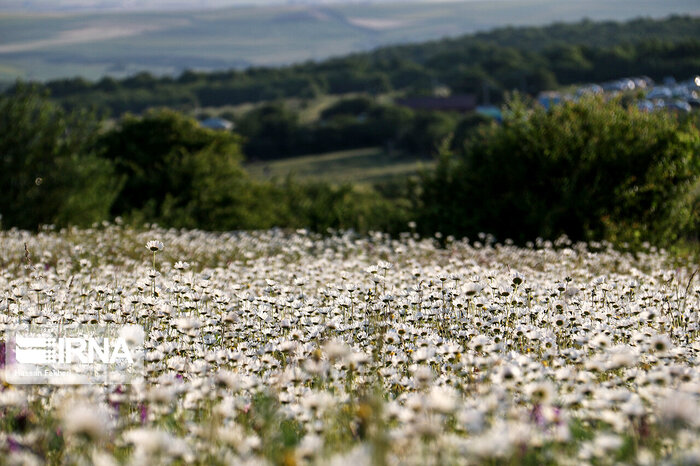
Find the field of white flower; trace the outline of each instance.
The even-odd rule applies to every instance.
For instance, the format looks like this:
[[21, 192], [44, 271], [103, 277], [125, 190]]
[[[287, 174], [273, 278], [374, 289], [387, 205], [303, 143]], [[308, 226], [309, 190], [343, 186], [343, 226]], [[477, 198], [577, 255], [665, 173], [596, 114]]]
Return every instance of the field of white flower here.
[[22, 322], [139, 323], [147, 330], [144, 374], [131, 385], [2, 385], [0, 393], [0, 463], [15, 464], [324, 464], [360, 466], [366, 464], [527, 464], [700, 463], [699, 281], [694, 275], [697, 264], [674, 262], [664, 251], [651, 248], [635, 255], [617, 252], [606, 244], [538, 243], [525, 248], [489, 241], [448, 241], [446, 246], [407, 235], [393, 240], [380, 234], [361, 238], [349, 233], [322, 237], [303, 232], [214, 233], [157, 229], [141, 231], [110, 225], [89, 230], [0, 233], [0, 322], [3, 327]]

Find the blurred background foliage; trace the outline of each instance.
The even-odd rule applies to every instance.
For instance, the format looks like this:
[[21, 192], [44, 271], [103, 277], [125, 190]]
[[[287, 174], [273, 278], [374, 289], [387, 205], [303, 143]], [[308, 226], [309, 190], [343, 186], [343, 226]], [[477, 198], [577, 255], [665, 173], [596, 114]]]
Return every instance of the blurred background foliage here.
[[[690, 75], [700, 64], [700, 42], [689, 35], [700, 23], [696, 18], [672, 17], [663, 21], [637, 20], [625, 24], [584, 22], [535, 28], [512, 28], [424, 44], [383, 48], [374, 52], [275, 69], [260, 68], [212, 73], [186, 72], [178, 78], [156, 78], [145, 72], [119, 81], [109, 77], [93, 83], [78, 78], [39, 84], [18, 83], [0, 96], [0, 210], [2, 226], [35, 229], [42, 224], [85, 226], [119, 217], [134, 225], [156, 222], [166, 226], [215, 230], [283, 228], [380, 230], [396, 233], [407, 230], [409, 221], [416, 221], [418, 233], [475, 237], [481, 231], [522, 243], [540, 237], [552, 239], [564, 233], [575, 240], [607, 239], [618, 243], [697, 244], [700, 227], [700, 147], [697, 111], [687, 114], [664, 112], [641, 113], [630, 94], [608, 101], [586, 98], [545, 109], [531, 103], [526, 95], [561, 84], [637, 74], [659, 77], [667, 74]], [[353, 161], [369, 162], [380, 154], [403, 168], [384, 178], [381, 166], [372, 167], [379, 178], [361, 183], [321, 176], [311, 179], [284, 174], [256, 175], [257, 168], [269, 171], [268, 163], [320, 155], [335, 161], [337, 172], [352, 171], [341, 150], [356, 150]], [[482, 114], [416, 110], [393, 103], [396, 96], [429, 95], [444, 87], [506, 104], [500, 124]], [[194, 117], [223, 116], [235, 122], [233, 131], [206, 130]], [[525, 91], [508, 99], [507, 89]], [[426, 163], [416, 174], [416, 160]], [[202, 111], [199, 105], [218, 105]], [[247, 102], [237, 107], [220, 105]]]
[[3, 192], [0, 198], [0, 210], [2, 225], [34, 230], [40, 224], [63, 224], [72, 223], [83, 225], [108, 218], [110, 209], [120, 190], [121, 182], [115, 175], [113, 164], [98, 155], [96, 145], [100, 122], [93, 113], [83, 110], [66, 111], [57, 104], [48, 99], [45, 91], [29, 85], [18, 85], [11, 95], [0, 97], [0, 184]]
[[697, 184], [700, 174], [700, 134], [692, 119], [663, 112], [643, 113], [634, 107], [626, 108], [617, 100], [605, 101], [600, 98], [589, 98], [556, 106], [549, 110], [539, 107], [532, 109], [516, 97], [507, 107], [503, 124], [482, 126], [477, 137], [467, 140], [459, 152], [443, 154], [436, 170], [424, 176], [421, 197], [421, 226], [448, 234], [474, 235], [484, 230], [501, 238], [511, 238], [521, 243], [539, 236], [552, 239], [564, 234], [574, 239], [594, 240], [604, 238], [619, 242], [637, 243], [648, 240], [658, 243], [671, 243], [683, 238], [697, 238], [700, 225]]
[[127, 115], [107, 131], [100, 131], [99, 118], [79, 112], [67, 113], [35, 88], [25, 87], [0, 98], [2, 120], [2, 183], [6, 190], [2, 198], [3, 226], [35, 229], [39, 224], [82, 225], [119, 216], [131, 223], [154, 222], [169, 226], [221, 230], [266, 228], [277, 226], [290, 228], [380, 230], [396, 233], [407, 230], [408, 221], [417, 221], [419, 232], [472, 237], [482, 231], [523, 242], [539, 237], [554, 238], [564, 233], [577, 240], [608, 239], [616, 242], [669, 244], [682, 240], [696, 241], [700, 225], [700, 136], [693, 117], [662, 112], [646, 113], [622, 106], [619, 101], [591, 98], [556, 106], [549, 110], [531, 107], [517, 96], [508, 104], [503, 123], [484, 123], [441, 145], [438, 166], [423, 172], [419, 180], [404, 180], [379, 187], [321, 182], [303, 182], [290, 177], [275, 182], [252, 179], [244, 168], [240, 135], [201, 128], [196, 120], [169, 109], [152, 110], [141, 116]]

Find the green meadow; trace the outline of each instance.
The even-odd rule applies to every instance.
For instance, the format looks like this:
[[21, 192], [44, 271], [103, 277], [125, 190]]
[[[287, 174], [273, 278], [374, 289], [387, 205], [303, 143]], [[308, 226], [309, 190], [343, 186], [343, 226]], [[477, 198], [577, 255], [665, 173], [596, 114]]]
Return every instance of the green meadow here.
[[369, 184], [418, 174], [420, 171], [434, 166], [434, 160], [422, 158], [394, 151], [390, 154], [382, 148], [372, 147], [366, 148], [317, 154], [270, 161], [249, 163], [246, 167], [252, 177], [261, 180], [282, 180], [289, 176], [299, 180], [312, 181], [324, 181], [334, 183], [343, 183], [347, 182]]

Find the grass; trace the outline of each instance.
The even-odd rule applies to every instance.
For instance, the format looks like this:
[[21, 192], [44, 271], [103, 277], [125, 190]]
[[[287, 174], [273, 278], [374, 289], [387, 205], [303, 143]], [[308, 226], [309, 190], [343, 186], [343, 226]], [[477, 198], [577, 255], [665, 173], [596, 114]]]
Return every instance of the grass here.
[[[497, 2], [477, 1], [445, 3], [411, 3], [351, 4], [317, 7], [300, 5], [263, 8], [232, 8], [214, 11], [77, 14], [22, 14], [0, 13], [0, 64], [13, 70], [10, 76], [2, 74], [0, 79], [6, 80], [21, 76], [41, 80], [80, 75], [94, 80], [107, 73], [118, 77], [132, 74], [141, 69], [160, 74], [177, 74], [186, 68], [203, 69], [224, 69], [249, 65], [273, 65], [320, 59], [390, 44], [422, 41], [486, 30], [505, 25], [536, 25], [559, 21], [574, 21], [582, 18], [622, 20], [640, 16], [660, 17], [672, 14], [699, 14], [700, 10], [694, 0], [670, 0], [663, 2], [652, 0], [591, 0], [584, 2], [563, 2], [556, 0], [502, 0]], [[43, 41], [27, 49], [11, 51], [15, 45]], [[75, 40], [75, 31], [82, 31], [79, 40]], [[130, 35], [119, 35], [126, 29], [131, 31]]]
[[378, 147], [366, 148], [303, 156], [266, 162], [249, 163], [246, 167], [253, 177], [261, 180], [282, 179], [290, 175], [296, 178], [311, 181], [325, 181], [335, 183], [351, 182], [368, 184], [384, 181], [401, 176], [408, 176], [418, 173], [421, 169], [432, 165], [433, 161], [398, 152], [390, 154]]
[[[338, 95], [321, 95], [312, 99], [287, 98], [277, 101], [282, 103], [291, 110], [299, 114], [299, 123], [306, 124], [318, 120], [322, 111], [336, 103], [340, 100], [360, 95], [359, 93], [349, 93]], [[255, 103], [245, 103], [237, 105], [227, 105], [219, 107], [204, 107], [198, 108], [194, 113], [194, 117], [203, 114], [217, 116], [228, 116], [232, 115], [236, 118], [240, 118], [250, 111], [270, 103], [268, 101]]]
[[[283, 104], [286, 107], [299, 115], [299, 123], [304, 124], [308, 124], [318, 121], [322, 112], [333, 105], [342, 100], [362, 96], [367, 96], [367, 93], [350, 93], [329, 95], [330, 94], [322, 94], [313, 98], [304, 99], [291, 97], [289, 98], [277, 99], [275, 102]], [[214, 116], [240, 118], [249, 112], [255, 109], [269, 104], [269, 101], [263, 101], [254, 103], [248, 102], [236, 105], [227, 105], [216, 107], [201, 107], [192, 112], [192, 116], [198, 117], [204, 114]], [[372, 96], [376, 103], [381, 104], [392, 104], [396, 98], [400, 96], [400, 92], [389, 92], [378, 95]]]

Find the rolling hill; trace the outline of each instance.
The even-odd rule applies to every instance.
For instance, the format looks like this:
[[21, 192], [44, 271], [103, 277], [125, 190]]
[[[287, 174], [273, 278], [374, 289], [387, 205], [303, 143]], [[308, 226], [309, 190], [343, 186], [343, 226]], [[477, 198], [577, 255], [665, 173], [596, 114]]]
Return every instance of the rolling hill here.
[[244, 7], [215, 10], [186, 11], [83, 13], [0, 14], [0, 81], [13, 81], [17, 78], [40, 80], [77, 76], [93, 79], [106, 75], [121, 77], [145, 70], [155, 74], [175, 75], [186, 69], [210, 70], [240, 68], [256, 65], [280, 65], [368, 50], [389, 44], [410, 43], [485, 30], [508, 25], [536, 25], [560, 21], [574, 21], [582, 18], [623, 20], [635, 17], [662, 17], [671, 14], [700, 15], [700, 5], [695, 0], [614, 0], [590, 0], [585, 2], [554, 0], [511, 0], [479, 1], [468, 2], [378, 3], [318, 5], [283, 5], [264, 7]]

